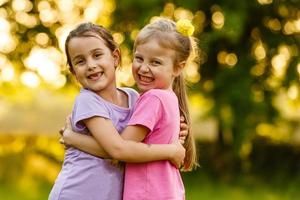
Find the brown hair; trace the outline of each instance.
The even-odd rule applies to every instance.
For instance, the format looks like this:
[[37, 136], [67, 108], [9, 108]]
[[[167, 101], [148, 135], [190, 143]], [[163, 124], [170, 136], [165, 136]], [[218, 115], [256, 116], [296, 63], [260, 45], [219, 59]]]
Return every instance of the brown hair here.
[[[95, 34], [101, 37], [104, 41], [106, 45], [111, 51], [112, 52], [119, 48], [118, 47], [117, 43], [114, 40], [112, 35], [110, 31], [103, 27], [104, 26], [94, 24], [89, 22], [85, 23], [82, 23], [78, 25], [75, 29], [71, 31], [67, 37], [65, 44], [65, 51], [67, 58], [67, 63], [70, 67], [70, 70], [73, 74], [74, 72], [74, 71], [69, 53], [68, 49], [68, 45], [71, 39], [75, 37], [95, 37], [94, 33]], [[121, 56], [119, 62], [120, 64], [121, 62]]]
[[[192, 56], [196, 55], [196, 42], [194, 38], [188, 36], [184, 36], [176, 30], [176, 25], [174, 21], [167, 19], [162, 18], [158, 20], [145, 26], [138, 34], [134, 44], [134, 52], [138, 45], [146, 43], [149, 39], [156, 38], [163, 47], [170, 48], [175, 51], [175, 57], [174, 66], [179, 67], [180, 62], [188, 62]], [[184, 160], [183, 171], [189, 171], [193, 169], [198, 166], [196, 147], [193, 135], [190, 130], [191, 126], [190, 116], [188, 107], [188, 103], [184, 76], [181, 72], [181, 74], [175, 78], [172, 86], [173, 90], [177, 96], [179, 103], [180, 114], [183, 115], [188, 126], [189, 132], [185, 141], [184, 146], [186, 150], [186, 155]]]

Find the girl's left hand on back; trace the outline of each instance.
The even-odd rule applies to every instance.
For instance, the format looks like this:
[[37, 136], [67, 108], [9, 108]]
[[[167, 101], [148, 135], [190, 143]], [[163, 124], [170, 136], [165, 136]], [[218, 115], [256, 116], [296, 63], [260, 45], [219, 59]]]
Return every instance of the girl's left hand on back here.
[[180, 119], [180, 127], [179, 140], [181, 144], [184, 144], [187, 136], [188, 134], [188, 125], [187, 125], [183, 116], [181, 116]]

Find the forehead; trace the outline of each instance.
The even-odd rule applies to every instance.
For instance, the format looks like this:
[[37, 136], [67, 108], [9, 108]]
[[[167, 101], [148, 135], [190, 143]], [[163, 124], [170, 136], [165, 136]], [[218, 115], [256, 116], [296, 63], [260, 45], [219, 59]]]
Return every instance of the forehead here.
[[153, 38], [145, 41], [143, 43], [137, 44], [135, 51], [135, 53], [144, 53], [148, 55], [163, 57], [170, 57], [173, 59], [175, 56], [175, 50], [172, 49], [167, 47], [161, 43], [161, 40], [157, 38]]
[[75, 54], [83, 53], [91, 51], [95, 49], [108, 50], [110, 49], [106, 46], [106, 45], [105, 41], [99, 36], [95, 34], [91, 34], [83, 36], [75, 37], [71, 38], [68, 45], [68, 50], [71, 56]]

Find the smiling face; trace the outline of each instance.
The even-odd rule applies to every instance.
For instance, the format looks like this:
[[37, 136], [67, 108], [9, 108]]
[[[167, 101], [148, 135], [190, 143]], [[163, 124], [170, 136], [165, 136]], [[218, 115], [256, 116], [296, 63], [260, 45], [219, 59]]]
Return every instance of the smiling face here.
[[116, 87], [115, 80], [115, 67], [117, 66], [119, 59], [119, 52], [117, 51], [112, 52], [106, 45], [103, 39], [95, 34], [89, 36], [79, 37], [75, 37], [70, 40], [68, 46], [68, 50], [74, 74], [75, 74], [76, 78], [80, 83], [83, 87], [91, 90], [99, 94], [105, 92], [111, 91], [111, 88]]
[[175, 71], [174, 63], [175, 59], [175, 51], [169, 48], [165, 48], [161, 46], [158, 39], [154, 38], [144, 43], [137, 45], [134, 54], [134, 58], [132, 66], [132, 70], [133, 76], [140, 90], [143, 92], [147, 91], [151, 89], [163, 89], [172, 90], [172, 84], [175, 76], [179, 74], [178, 70]]

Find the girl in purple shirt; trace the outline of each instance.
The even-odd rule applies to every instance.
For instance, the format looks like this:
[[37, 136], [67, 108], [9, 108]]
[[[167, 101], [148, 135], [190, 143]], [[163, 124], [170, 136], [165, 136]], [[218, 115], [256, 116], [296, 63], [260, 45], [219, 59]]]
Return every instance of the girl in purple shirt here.
[[[144, 27], [138, 34], [134, 44], [134, 58], [132, 66], [132, 73], [138, 86], [142, 93], [137, 102], [128, 125], [121, 134], [124, 138], [132, 138], [136, 141], [141, 141], [150, 147], [154, 144], [170, 144], [174, 139], [178, 138], [179, 128], [179, 117], [181, 113], [189, 123], [189, 113], [187, 107], [187, 101], [184, 82], [183, 83], [182, 71], [194, 52], [193, 39], [189, 34], [192, 32], [184, 29], [191, 26], [187, 21], [182, 21], [177, 24], [170, 20], [165, 19], [161, 19]], [[179, 171], [175, 166], [164, 160], [141, 163], [135, 163], [127, 162], [125, 170], [124, 189], [123, 200], [155, 200], [159, 199], [178, 200], [185, 200], [185, 195], [184, 188]], [[192, 134], [188, 134], [187, 138], [184, 145], [187, 150], [183, 165], [183, 170], [191, 170], [197, 165], [196, 158], [195, 146]], [[106, 150], [110, 144], [106, 143], [101, 139], [106, 132], [117, 132], [108, 126], [104, 126], [103, 120], [94, 121], [91, 132], [93, 132], [97, 142]], [[68, 129], [64, 134], [64, 138], [67, 143], [73, 145], [86, 151], [93, 146], [91, 142], [80, 143], [84, 138]], [[120, 152], [115, 154], [113, 149], [107, 154], [119, 160], [124, 160], [125, 155]], [[116, 149], [122, 148], [122, 151], [127, 151], [125, 147], [120, 147], [117, 145]], [[96, 127], [96, 123], [102, 123], [103, 127]], [[112, 138], [110, 143], [119, 143]], [[140, 154], [137, 151], [133, 156]], [[95, 144], [94, 151], [98, 148]], [[99, 146], [98, 153], [101, 149]]]
[[[148, 145], [143, 143], [139, 143], [136, 134], [125, 134], [121, 137], [116, 131], [122, 132], [124, 128], [127, 124], [132, 114], [133, 107], [139, 95], [133, 90], [128, 88], [116, 88], [115, 71], [120, 62], [120, 52], [110, 33], [104, 28], [90, 23], [86, 23], [79, 26], [69, 34], [65, 44], [65, 48], [68, 62], [71, 71], [83, 88], [77, 97], [73, 108], [71, 120], [71, 125], [74, 131], [79, 132], [80, 144], [88, 147], [87, 153], [78, 149], [71, 147], [67, 148], [62, 169], [57, 178], [49, 196], [49, 200], [118, 200], [122, 199], [123, 185], [123, 172], [106, 160], [92, 155], [98, 155], [100, 151], [102, 157], [111, 157], [128, 162], [147, 162], [157, 160], [169, 160], [176, 165], [179, 166], [184, 156], [185, 150], [178, 141], [167, 145]], [[97, 139], [97, 143], [93, 138]]]

